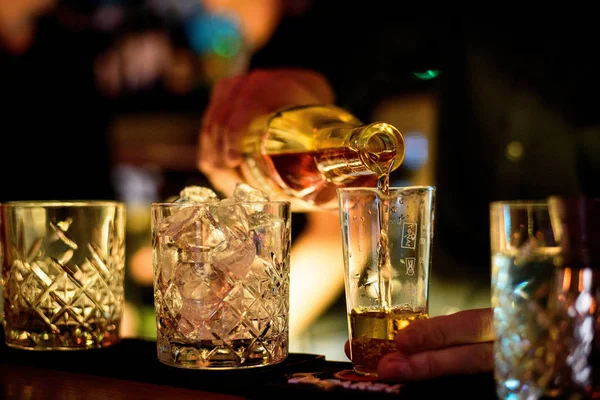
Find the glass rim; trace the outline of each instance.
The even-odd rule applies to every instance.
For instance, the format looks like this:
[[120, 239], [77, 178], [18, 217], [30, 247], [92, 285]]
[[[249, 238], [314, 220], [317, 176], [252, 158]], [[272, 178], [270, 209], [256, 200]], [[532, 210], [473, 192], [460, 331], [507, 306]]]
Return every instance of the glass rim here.
[[[431, 185], [416, 185], [414, 186], [389, 186], [389, 190], [392, 191], [422, 190], [431, 192], [436, 190], [436, 187]], [[379, 189], [376, 187], [348, 187], [344, 188], [338, 188], [335, 190], [339, 193], [364, 192], [379, 193]]]
[[522, 207], [529, 207], [544, 208], [548, 207], [548, 202], [543, 199], [532, 199], [530, 200], [500, 200], [489, 202], [489, 208], [506, 207], [506, 206], [519, 208]]
[[105, 200], [16, 200], [12, 201], [7, 201], [0, 204], [1, 207], [20, 208], [58, 208], [62, 207], [64, 208], [87, 207], [106, 207], [110, 206], [117, 207], [124, 207], [125, 203], [121, 201]]
[[[174, 202], [154, 202], [150, 203], [152, 208], [161, 207], [187, 207], [195, 205], [200, 205], [204, 206], [209, 205], [216, 205], [220, 204], [220, 200], [216, 202], [182, 202], [178, 203]], [[234, 204], [249, 205], [273, 205], [286, 206], [291, 207], [291, 202], [289, 201], [276, 200], [264, 201], [256, 201], [252, 202], [248, 201], [239, 201], [235, 200]]]

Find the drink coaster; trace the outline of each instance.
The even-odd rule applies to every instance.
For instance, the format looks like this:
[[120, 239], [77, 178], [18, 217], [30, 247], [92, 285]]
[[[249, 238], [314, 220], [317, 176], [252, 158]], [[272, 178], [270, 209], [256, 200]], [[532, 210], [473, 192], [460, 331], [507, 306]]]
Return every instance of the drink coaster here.
[[342, 380], [356, 382], [370, 382], [377, 381], [377, 377], [373, 376], [357, 374], [354, 370], [348, 369], [342, 370], [337, 372], [333, 374], [335, 378]]
[[377, 377], [371, 376], [360, 375], [356, 373], [351, 369], [346, 369], [330, 373], [296, 373], [289, 377], [287, 383], [290, 384], [300, 384], [315, 387], [321, 390], [330, 391], [336, 390], [363, 391], [386, 393], [400, 393], [402, 385], [398, 383], [394, 384], [377, 381]]

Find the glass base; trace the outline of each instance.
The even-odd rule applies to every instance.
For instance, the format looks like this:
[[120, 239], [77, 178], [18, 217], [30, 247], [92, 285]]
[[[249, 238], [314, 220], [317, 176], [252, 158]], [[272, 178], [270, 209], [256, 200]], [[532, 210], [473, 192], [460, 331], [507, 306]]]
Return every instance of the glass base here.
[[83, 330], [75, 330], [77, 334], [73, 332], [47, 333], [49, 332], [32, 332], [22, 329], [13, 329], [7, 328], [5, 331], [5, 342], [8, 347], [22, 350], [35, 351], [72, 351], [96, 349], [108, 347], [120, 342], [121, 338], [118, 329], [112, 332], [95, 332], [93, 336], [90, 332], [83, 332]]
[[363, 376], [374, 377], [378, 377], [377, 371], [371, 367], [362, 366], [358, 365], [354, 365], [353, 368], [354, 372], [359, 375]]
[[166, 365], [183, 369], [216, 370], [233, 370], [263, 367], [279, 364], [287, 358], [288, 354], [287, 346], [272, 349], [269, 351], [259, 346], [256, 347], [252, 350], [248, 349], [247, 345], [241, 346], [246, 341], [234, 341], [228, 346], [209, 345], [203, 341], [194, 345], [171, 343], [165, 343], [165, 345], [161, 345], [161, 341], [157, 341], [157, 355], [160, 362]]
[[245, 364], [235, 363], [224, 363], [220, 364], [212, 363], [204, 363], [200, 360], [193, 362], [187, 360], [184, 362], [176, 362], [171, 359], [170, 356], [161, 358], [160, 353], [158, 358], [160, 362], [168, 366], [181, 369], [204, 370], [235, 370], [259, 368], [271, 366], [279, 364], [286, 359], [282, 359], [275, 362], [264, 362], [252, 364], [244, 363]]

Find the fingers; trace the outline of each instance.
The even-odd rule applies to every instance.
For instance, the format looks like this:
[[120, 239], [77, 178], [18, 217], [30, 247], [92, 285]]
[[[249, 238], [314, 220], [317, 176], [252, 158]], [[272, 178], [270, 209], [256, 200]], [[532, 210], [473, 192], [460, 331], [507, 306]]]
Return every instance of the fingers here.
[[[395, 339], [398, 351], [385, 356], [380, 360], [377, 371], [380, 379], [403, 381], [429, 379], [447, 375], [468, 374], [493, 371], [493, 342], [494, 338], [493, 321], [493, 312], [491, 308], [485, 308], [458, 312], [454, 314], [416, 321], [399, 331]], [[345, 353], [350, 358], [349, 342], [347, 341], [344, 348]]]
[[301, 83], [310, 79], [306, 73], [289, 73], [279, 70], [274, 71], [256, 70], [251, 73], [237, 89], [235, 96], [235, 101], [229, 104], [229, 112], [226, 121], [221, 121], [223, 128], [226, 165], [232, 167], [237, 164], [241, 156], [239, 152], [239, 139], [247, 129], [252, 120], [259, 116], [267, 114], [286, 106], [316, 103], [320, 103], [331, 98], [324, 99], [319, 97], [319, 91], [313, 91], [318, 84], [317, 82], [311, 85]]
[[454, 314], [434, 317], [427, 320], [414, 321], [405, 328], [399, 331], [395, 339], [398, 351], [403, 354], [413, 354], [430, 350], [441, 349], [452, 346], [493, 341], [494, 337], [493, 322], [493, 313], [491, 308], [484, 308], [458, 312]]
[[385, 356], [379, 363], [377, 372], [380, 378], [386, 380], [399, 380], [404, 381], [429, 379], [448, 375], [471, 374], [485, 372], [491, 372], [493, 368], [493, 342], [487, 342], [451, 347], [440, 350], [430, 351], [404, 356], [399, 353], [392, 353]]
[[351, 359], [350, 344], [350, 343], [348, 339], [345, 343], [344, 348], [345, 355], [346, 355], [348, 359]]

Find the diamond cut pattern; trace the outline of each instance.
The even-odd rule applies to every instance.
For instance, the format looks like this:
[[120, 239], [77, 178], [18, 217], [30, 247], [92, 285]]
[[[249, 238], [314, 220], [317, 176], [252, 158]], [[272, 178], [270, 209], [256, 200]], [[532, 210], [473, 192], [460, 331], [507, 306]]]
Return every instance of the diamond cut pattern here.
[[[188, 246], [176, 240], [183, 236], [177, 232], [171, 232], [173, 237], [164, 234], [170, 231], [163, 222], [172, 220], [174, 214], [159, 216], [156, 208], [153, 212], [154, 276], [155, 306], [157, 321], [157, 346], [159, 359], [169, 365], [187, 368], [213, 368], [220, 369], [241, 368], [275, 363], [287, 358], [288, 344], [289, 274], [289, 224], [287, 220], [272, 233], [282, 238], [275, 242], [267, 226], [258, 233], [252, 230], [236, 232], [236, 235], [248, 235], [247, 240], [255, 241], [256, 253], [251, 264], [238, 267], [229, 265], [247, 257], [231, 256], [221, 265], [223, 258], [217, 256], [217, 262], [213, 262], [215, 253], [227, 251], [227, 246], [215, 248], [196, 241], [192, 258]], [[273, 252], [267, 252], [263, 240], [274, 241], [276, 247]], [[204, 233], [202, 220], [197, 220], [196, 224], [187, 224], [194, 229]], [[189, 234], [198, 240], [204, 240], [203, 235]], [[274, 252], [285, 258], [279, 261]]]
[[[81, 229], [97, 229], [88, 225], [86, 221], [75, 221], [70, 218], [56, 222], [48, 221], [47, 235], [35, 238], [28, 238], [32, 231], [25, 229], [23, 222], [16, 226], [16, 241], [7, 253], [4, 265], [6, 280], [4, 320], [7, 342], [13, 346], [29, 348], [88, 348], [109, 345], [118, 340], [124, 297], [124, 240], [122, 227], [115, 228], [114, 216], [106, 220], [105, 230], [100, 234], [92, 234], [92, 239], [88, 242], [89, 236]], [[26, 239], [30, 246], [25, 247]], [[96, 243], [92, 240], [105, 241]]]

